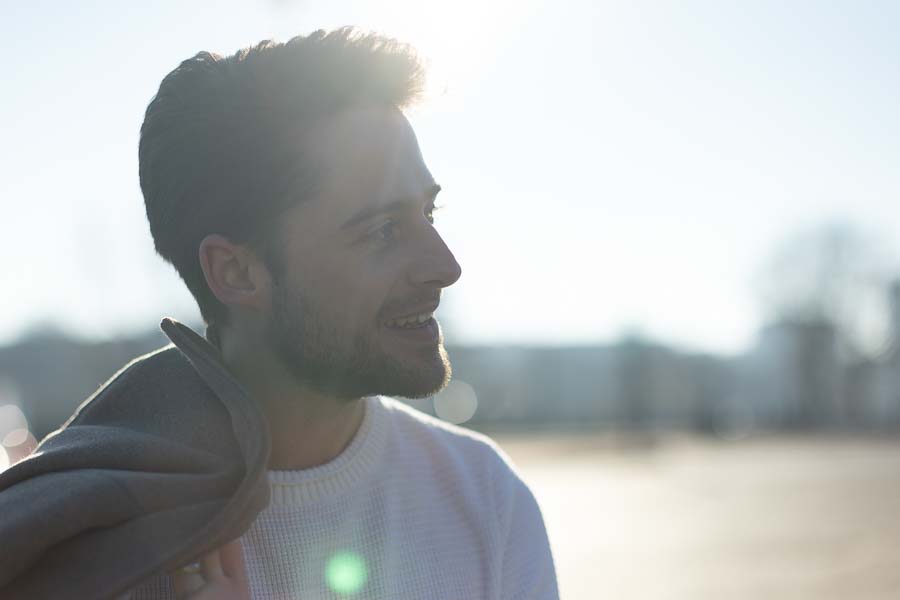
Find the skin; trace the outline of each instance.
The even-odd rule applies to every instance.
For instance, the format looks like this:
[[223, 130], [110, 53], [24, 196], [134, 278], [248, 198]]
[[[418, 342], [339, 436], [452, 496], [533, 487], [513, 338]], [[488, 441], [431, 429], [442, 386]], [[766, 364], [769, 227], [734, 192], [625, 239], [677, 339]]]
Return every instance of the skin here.
[[[438, 188], [423, 159], [413, 130], [401, 111], [388, 107], [359, 107], [338, 114], [313, 129], [307, 139], [321, 179], [314, 197], [289, 209], [282, 218], [284, 273], [271, 269], [254, 251], [217, 234], [206, 236], [198, 254], [210, 289], [229, 310], [231, 323], [220, 330], [221, 350], [226, 366], [260, 404], [273, 437], [269, 469], [281, 470], [310, 468], [333, 460], [350, 444], [362, 421], [365, 395], [381, 394], [421, 398], [441, 390], [450, 379], [450, 366], [441, 339], [424, 340], [386, 325], [389, 318], [422, 311], [421, 307], [439, 302], [441, 291], [459, 279], [461, 268], [434, 226], [432, 211]], [[240, 597], [247, 578], [215, 578], [217, 598]], [[345, 224], [363, 211], [391, 209], [349, 226]], [[193, 594], [207, 594], [203, 587]]]
[[195, 574], [177, 573], [173, 574], [172, 580], [177, 598], [195, 600], [250, 600], [251, 597], [240, 540], [233, 540], [200, 560], [200, 572]]

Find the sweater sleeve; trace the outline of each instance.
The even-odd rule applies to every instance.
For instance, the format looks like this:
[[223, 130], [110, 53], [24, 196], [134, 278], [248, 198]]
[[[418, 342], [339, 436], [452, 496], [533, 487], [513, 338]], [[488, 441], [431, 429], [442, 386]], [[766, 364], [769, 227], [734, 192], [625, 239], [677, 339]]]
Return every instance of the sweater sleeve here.
[[501, 501], [505, 509], [500, 511], [501, 533], [504, 539], [501, 571], [500, 600], [558, 600], [559, 595], [554, 563], [548, 537], [540, 508], [530, 488], [515, 471], [511, 470], [507, 478]]
[[175, 600], [176, 596], [172, 585], [171, 578], [167, 575], [161, 575], [153, 578], [140, 585], [132, 591], [128, 600]]

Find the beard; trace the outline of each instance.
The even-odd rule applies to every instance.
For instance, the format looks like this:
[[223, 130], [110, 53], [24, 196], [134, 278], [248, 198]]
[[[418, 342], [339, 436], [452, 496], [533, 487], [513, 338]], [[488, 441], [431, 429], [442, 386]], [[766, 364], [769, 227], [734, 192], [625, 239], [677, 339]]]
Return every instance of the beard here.
[[374, 331], [367, 333], [357, 324], [356, 331], [348, 331], [346, 319], [328, 316], [321, 306], [316, 306], [308, 296], [291, 291], [279, 281], [273, 281], [272, 312], [265, 331], [266, 341], [285, 366], [299, 382], [319, 392], [344, 401], [349, 401], [372, 395], [382, 395], [424, 399], [447, 387], [453, 372], [440, 334], [438, 344], [405, 358], [391, 355], [380, 346]]

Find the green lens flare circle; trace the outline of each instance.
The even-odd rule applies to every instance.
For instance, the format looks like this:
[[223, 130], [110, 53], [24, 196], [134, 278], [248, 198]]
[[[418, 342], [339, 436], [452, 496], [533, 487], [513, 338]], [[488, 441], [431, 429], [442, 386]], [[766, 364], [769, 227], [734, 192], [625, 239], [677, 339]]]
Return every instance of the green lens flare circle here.
[[341, 594], [352, 594], [360, 591], [366, 582], [368, 575], [365, 560], [357, 554], [350, 552], [340, 552], [331, 557], [326, 565], [325, 576], [327, 584], [332, 591]]

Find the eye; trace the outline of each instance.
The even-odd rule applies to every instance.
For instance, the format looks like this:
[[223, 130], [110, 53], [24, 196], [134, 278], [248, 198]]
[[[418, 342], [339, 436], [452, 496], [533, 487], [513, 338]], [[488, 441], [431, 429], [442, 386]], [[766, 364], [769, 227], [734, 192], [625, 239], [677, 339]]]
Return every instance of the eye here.
[[390, 243], [394, 241], [396, 237], [396, 232], [397, 222], [393, 220], [388, 220], [387, 222], [371, 231], [367, 236], [377, 242], [386, 243]]

